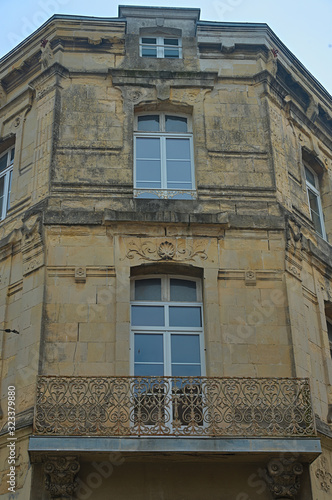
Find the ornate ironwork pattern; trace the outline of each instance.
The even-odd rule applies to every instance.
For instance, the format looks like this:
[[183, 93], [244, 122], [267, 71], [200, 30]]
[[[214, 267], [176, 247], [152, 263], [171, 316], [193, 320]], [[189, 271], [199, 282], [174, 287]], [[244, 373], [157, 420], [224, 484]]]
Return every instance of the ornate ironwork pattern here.
[[309, 383], [307, 379], [284, 378], [219, 378], [197, 377], [69, 377], [41, 376], [38, 381], [38, 389], [34, 428], [36, 434], [69, 435], [146, 436], [256, 436], [288, 437], [295, 436], [312, 436], [316, 434], [311, 401]]

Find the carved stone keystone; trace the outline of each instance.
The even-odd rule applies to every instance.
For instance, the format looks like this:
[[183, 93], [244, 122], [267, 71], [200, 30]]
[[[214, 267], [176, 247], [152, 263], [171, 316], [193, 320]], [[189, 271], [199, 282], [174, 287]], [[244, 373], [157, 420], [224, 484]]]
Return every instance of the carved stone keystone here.
[[280, 459], [273, 459], [269, 462], [265, 471], [264, 478], [272, 495], [273, 499], [285, 500], [288, 499], [294, 499], [300, 488], [300, 476], [303, 472], [303, 466], [293, 458], [282, 458]]
[[56, 457], [48, 456], [45, 461], [44, 470], [46, 476], [45, 481], [46, 489], [50, 492], [51, 498], [64, 499], [72, 499], [78, 484], [76, 480], [76, 476], [79, 472], [80, 466], [78, 459], [76, 456]]

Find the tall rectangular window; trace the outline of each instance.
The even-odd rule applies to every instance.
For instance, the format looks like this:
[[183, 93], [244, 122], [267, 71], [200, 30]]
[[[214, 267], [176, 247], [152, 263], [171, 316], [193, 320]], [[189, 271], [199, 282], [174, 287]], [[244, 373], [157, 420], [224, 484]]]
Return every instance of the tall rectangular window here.
[[135, 197], [146, 198], [161, 198], [190, 199], [195, 198], [196, 194], [194, 188], [193, 141], [192, 134], [189, 130], [189, 125], [187, 117], [169, 115], [162, 113], [153, 115], [143, 115], [137, 117], [135, 137], [135, 154], [134, 179]]
[[6, 216], [7, 212], [10, 207], [10, 199], [12, 176], [14, 156], [14, 147], [12, 147], [0, 155], [0, 220], [3, 220]]
[[323, 238], [326, 239], [326, 235], [325, 231], [321, 200], [319, 186], [319, 180], [317, 174], [305, 164], [304, 169], [305, 169], [306, 185], [307, 192], [311, 218], [316, 232]]

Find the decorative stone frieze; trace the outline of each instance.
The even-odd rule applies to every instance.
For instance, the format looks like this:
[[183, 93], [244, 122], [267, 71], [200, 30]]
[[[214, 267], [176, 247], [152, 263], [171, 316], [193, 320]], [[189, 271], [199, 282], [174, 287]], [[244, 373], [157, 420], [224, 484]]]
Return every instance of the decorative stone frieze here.
[[192, 261], [197, 257], [203, 260], [207, 260], [208, 257], [206, 253], [206, 249], [201, 246], [196, 246], [194, 242], [191, 246], [181, 246], [168, 241], [165, 241], [159, 244], [150, 241], [146, 241], [140, 244], [133, 242], [133, 241], [129, 243], [129, 250], [124, 258], [131, 259], [138, 257], [142, 260], [153, 261], [155, 262], [168, 260], [181, 261]]
[[45, 485], [50, 494], [51, 498], [61, 498], [72, 499], [78, 485], [76, 477], [80, 469], [80, 465], [77, 457], [73, 456], [59, 457], [47, 456], [44, 465], [45, 479]]
[[279, 459], [272, 459], [268, 464], [264, 472], [264, 478], [274, 500], [275, 499], [283, 500], [290, 499], [294, 499], [298, 492], [300, 487], [300, 477], [303, 472], [303, 467], [301, 463], [296, 461], [294, 458], [283, 458]]

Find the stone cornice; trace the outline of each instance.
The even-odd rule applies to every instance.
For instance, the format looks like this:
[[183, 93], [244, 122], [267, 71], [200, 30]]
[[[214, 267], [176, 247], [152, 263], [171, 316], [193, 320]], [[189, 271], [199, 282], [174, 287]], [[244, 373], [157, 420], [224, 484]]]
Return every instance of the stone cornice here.
[[109, 69], [109, 74], [112, 76], [113, 84], [117, 86], [131, 85], [146, 86], [151, 87], [160, 81], [165, 82], [170, 86], [187, 87], [213, 88], [218, 75], [217, 72], [208, 72], [162, 71], [140, 70]]

